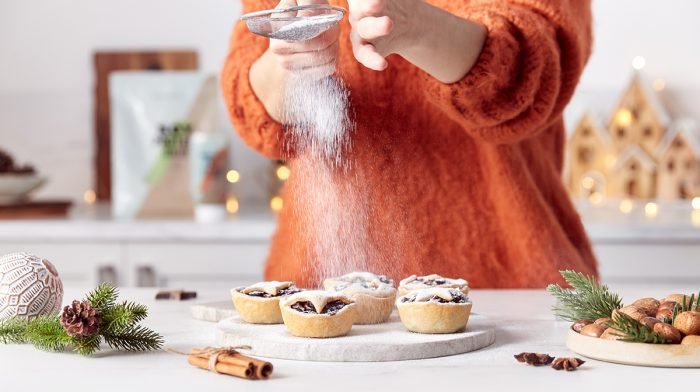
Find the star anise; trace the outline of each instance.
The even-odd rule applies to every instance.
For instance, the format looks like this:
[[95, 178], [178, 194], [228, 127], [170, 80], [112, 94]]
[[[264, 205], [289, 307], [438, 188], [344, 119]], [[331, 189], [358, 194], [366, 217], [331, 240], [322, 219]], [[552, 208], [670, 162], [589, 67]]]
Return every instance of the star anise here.
[[552, 364], [552, 368], [556, 370], [560, 370], [573, 371], [585, 363], [586, 362], [578, 358], [557, 358]]
[[549, 354], [534, 353], [530, 353], [525, 352], [518, 354], [514, 355], [514, 357], [518, 362], [525, 363], [535, 366], [549, 365], [555, 358], [548, 355]]

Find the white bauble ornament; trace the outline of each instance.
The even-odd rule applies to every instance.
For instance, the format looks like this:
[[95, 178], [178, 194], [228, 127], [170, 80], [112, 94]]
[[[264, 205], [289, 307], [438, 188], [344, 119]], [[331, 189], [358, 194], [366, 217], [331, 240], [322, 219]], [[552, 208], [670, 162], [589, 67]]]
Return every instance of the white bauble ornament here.
[[38, 316], [58, 313], [61, 307], [63, 296], [63, 288], [62, 283], [54, 266], [47, 260], [25, 253], [12, 253], [0, 257], [0, 321], [16, 317], [31, 320]]

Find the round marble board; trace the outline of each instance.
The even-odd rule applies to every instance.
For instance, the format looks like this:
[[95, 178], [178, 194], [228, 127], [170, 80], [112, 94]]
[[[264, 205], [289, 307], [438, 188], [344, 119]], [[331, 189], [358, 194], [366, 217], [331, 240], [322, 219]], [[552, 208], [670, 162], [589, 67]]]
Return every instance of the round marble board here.
[[700, 368], [700, 347], [685, 345], [667, 345], [623, 342], [603, 339], [581, 335], [569, 328], [566, 345], [572, 351], [589, 358], [614, 363], [630, 365], [656, 367], [683, 368]]
[[387, 323], [374, 325], [354, 325], [347, 336], [324, 339], [316, 339], [295, 337], [288, 333], [284, 325], [255, 325], [247, 323], [236, 315], [219, 322], [217, 341], [218, 346], [251, 346], [252, 350], [243, 352], [251, 355], [270, 358], [313, 361], [367, 362], [393, 361], [432, 358], [460, 354], [480, 349], [491, 345], [495, 339], [495, 331], [486, 317], [476, 314], [471, 314], [466, 331], [450, 334], [420, 334], [407, 331], [395, 312]]

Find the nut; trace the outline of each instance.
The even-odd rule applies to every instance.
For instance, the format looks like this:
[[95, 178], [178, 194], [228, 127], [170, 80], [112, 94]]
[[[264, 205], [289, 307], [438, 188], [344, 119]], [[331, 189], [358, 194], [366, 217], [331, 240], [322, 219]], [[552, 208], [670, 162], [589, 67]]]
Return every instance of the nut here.
[[578, 320], [573, 323], [572, 328], [575, 331], [579, 333], [581, 332], [581, 329], [587, 325], [592, 324], [592, 322], [588, 320]]
[[607, 327], [597, 324], [593, 323], [595, 324], [590, 324], [583, 327], [582, 328], [580, 332], [581, 335], [592, 337], [597, 337], [595, 338], [601, 337], [601, 336], [607, 328]]
[[610, 318], [600, 318], [594, 321], [594, 323], [598, 325], [606, 326], [607, 328], [607, 324], [611, 321]]
[[640, 322], [650, 330], [653, 330], [654, 325], [660, 322], [662, 322], [658, 319], [653, 317], [645, 317], [640, 320]]
[[685, 336], [681, 342], [682, 345], [687, 345], [700, 346], [700, 336], [692, 335], [688, 335], [690, 336]]
[[636, 307], [641, 312], [649, 316], [655, 316], [657, 312], [660, 305], [659, 301], [653, 298], [643, 298], [639, 299], [632, 303], [631, 307], [632, 306]]
[[618, 340], [625, 339], [626, 337], [623, 333], [612, 328], [607, 328], [600, 337], [601, 339], [612, 340]]
[[629, 305], [631, 306], [626, 306], [620, 309], [613, 312], [612, 318], [615, 319], [616, 312], [619, 312], [627, 315], [633, 319], [638, 321], [642, 319], [643, 317], [647, 317], [647, 314], [641, 311], [635, 306]]
[[686, 295], [682, 294], [672, 294], [665, 297], [662, 301], [662, 302], [666, 302], [671, 301], [675, 302], [679, 304], [682, 304], [685, 297], [686, 302], [690, 300], [690, 297]]
[[657, 313], [656, 312], [655, 318], [662, 320], [666, 318], [671, 319], [673, 314], [673, 310], [671, 309], [665, 308], [661, 309], [661, 307]]
[[672, 326], [668, 324], [664, 323], [658, 323], [654, 325], [653, 330], [664, 337], [667, 343], [673, 344], [677, 344], [681, 342], [682, 336], [680, 331]]
[[685, 335], [700, 335], [700, 312], [692, 311], [687, 311], [677, 315], [674, 321], [673, 326]]
[[660, 303], [659, 308], [658, 310], [660, 311], [663, 309], [673, 310], [677, 304], [677, 302], [675, 301], [664, 301]]

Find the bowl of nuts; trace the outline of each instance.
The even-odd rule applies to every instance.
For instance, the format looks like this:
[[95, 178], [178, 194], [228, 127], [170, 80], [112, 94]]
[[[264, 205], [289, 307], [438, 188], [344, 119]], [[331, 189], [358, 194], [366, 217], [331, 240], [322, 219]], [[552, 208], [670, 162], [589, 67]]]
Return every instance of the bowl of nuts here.
[[0, 204], [14, 204], [25, 200], [30, 193], [40, 187], [45, 183], [46, 179], [38, 175], [33, 167], [28, 165], [17, 165], [12, 157], [4, 151], [0, 150]]
[[563, 271], [562, 274], [573, 289], [563, 288], [557, 285], [550, 285], [548, 289], [560, 302], [554, 310], [559, 317], [572, 322], [567, 335], [567, 348], [585, 357], [609, 362], [632, 365], [660, 367], [700, 368], [700, 294], [670, 294], [663, 298], [643, 298], [635, 300], [628, 305], [624, 305], [620, 296], [609, 291], [607, 287], [599, 284], [594, 278], [570, 271]]

